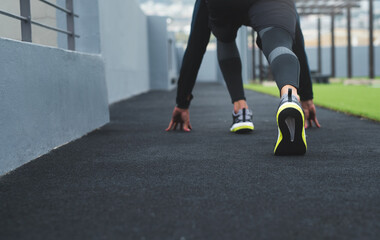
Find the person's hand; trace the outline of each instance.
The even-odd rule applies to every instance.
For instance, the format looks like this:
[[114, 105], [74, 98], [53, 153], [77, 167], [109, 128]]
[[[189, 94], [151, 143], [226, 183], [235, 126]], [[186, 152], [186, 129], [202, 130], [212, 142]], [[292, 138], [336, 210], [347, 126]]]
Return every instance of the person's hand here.
[[315, 126], [319, 128], [321, 127], [321, 126], [318, 121], [316, 115], [316, 110], [313, 100], [308, 100], [304, 101], [301, 101], [301, 104], [305, 114], [305, 128], [312, 127], [312, 122], [314, 122]]
[[190, 132], [192, 128], [190, 124], [190, 120], [189, 111], [188, 109], [183, 109], [176, 107], [175, 107], [172, 114], [172, 118], [166, 131], [176, 130], [176, 129], [179, 123], [180, 127], [180, 129], [186, 132]]

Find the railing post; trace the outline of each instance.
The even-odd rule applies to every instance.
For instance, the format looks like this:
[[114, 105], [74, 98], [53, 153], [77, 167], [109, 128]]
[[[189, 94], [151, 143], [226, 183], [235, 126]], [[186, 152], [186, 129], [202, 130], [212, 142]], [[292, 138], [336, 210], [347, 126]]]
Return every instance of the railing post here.
[[263, 55], [261, 51], [259, 51], [259, 77], [260, 83], [262, 83], [264, 79], [263, 70], [264, 72], [263, 59]]
[[72, 13], [68, 13], [66, 14], [67, 18], [67, 31], [71, 33], [72, 34], [68, 34], [68, 49], [71, 50], [75, 50], [75, 40], [74, 21], [74, 17], [73, 4], [73, 0], [66, 0], [66, 8]]
[[335, 61], [336, 56], [335, 49], [335, 13], [335, 9], [334, 9], [331, 14], [331, 77], [334, 77], [335, 79], [336, 73]]
[[318, 73], [321, 73], [322, 71], [322, 55], [321, 38], [321, 18], [322, 17], [318, 16], [317, 21], [317, 29], [318, 35], [317, 39], [318, 43], [317, 50], [317, 69]]
[[252, 58], [253, 75], [252, 75], [254, 82], [256, 79], [256, 60], [255, 58], [256, 56], [255, 49], [256, 51], [255, 46], [255, 32], [256, 31], [252, 30]]
[[351, 31], [351, 5], [350, 3], [347, 7], [347, 76], [348, 78], [352, 78], [352, 50]]
[[28, 19], [29, 20], [23, 21], [21, 21], [21, 33], [22, 41], [31, 42], [32, 42], [32, 38], [31, 19], [31, 15], [30, 0], [20, 0], [20, 15]]
[[375, 61], [374, 56], [374, 38], [373, 34], [374, 26], [373, 5], [373, 0], [369, 0], [369, 77], [370, 79], [374, 79], [375, 78], [375, 74], [374, 61]]

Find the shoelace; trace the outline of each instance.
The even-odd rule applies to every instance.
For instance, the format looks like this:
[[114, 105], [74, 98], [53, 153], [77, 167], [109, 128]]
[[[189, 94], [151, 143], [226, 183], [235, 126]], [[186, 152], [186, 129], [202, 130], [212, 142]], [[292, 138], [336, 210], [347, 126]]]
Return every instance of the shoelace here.
[[[245, 120], [247, 121], [251, 121], [252, 119], [252, 112], [248, 109], [246, 109], [245, 114]], [[240, 121], [243, 121], [244, 120], [243, 116], [243, 112], [241, 109], [238, 113], [238, 117], [236, 118]]]

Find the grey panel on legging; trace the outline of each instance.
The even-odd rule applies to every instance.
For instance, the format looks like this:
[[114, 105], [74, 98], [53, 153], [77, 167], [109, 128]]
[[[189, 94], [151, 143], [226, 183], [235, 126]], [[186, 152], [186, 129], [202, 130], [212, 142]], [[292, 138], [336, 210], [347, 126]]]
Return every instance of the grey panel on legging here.
[[222, 42], [218, 40], [217, 43], [217, 53], [219, 64], [221, 70], [229, 92], [231, 99], [232, 103], [239, 100], [245, 100], [242, 78], [242, 66], [240, 56], [237, 47], [236, 42], [234, 41], [226, 43], [227, 42]]
[[269, 27], [271, 28], [266, 28], [260, 31], [259, 34], [262, 41], [262, 49], [270, 65], [273, 75], [278, 87], [280, 90], [286, 85], [291, 85], [299, 89], [299, 75], [300, 69], [299, 62], [297, 56], [293, 53], [292, 48], [293, 44], [293, 40], [290, 34], [285, 30], [281, 28], [275, 27]]

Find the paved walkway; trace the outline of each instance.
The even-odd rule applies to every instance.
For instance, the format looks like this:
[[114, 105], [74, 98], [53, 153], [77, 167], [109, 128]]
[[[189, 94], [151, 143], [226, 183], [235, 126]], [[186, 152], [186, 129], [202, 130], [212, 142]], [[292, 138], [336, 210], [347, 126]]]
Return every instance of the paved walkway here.
[[309, 148], [306, 157], [274, 157], [272, 153], [277, 134], [274, 115], [279, 99], [257, 93], [247, 91], [247, 97], [254, 114], [255, 132], [248, 135], [236, 135], [228, 132], [232, 108], [224, 85], [198, 84], [191, 110], [191, 119], [194, 130], [190, 133], [174, 132], [165, 132], [174, 104], [175, 92], [151, 92], [111, 106], [111, 123], [74, 142], [64, 146], [0, 178], [0, 239], [268, 239], [378, 239], [380, 233], [380, 124], [318, 108], [318, 116], [323, 128], [307, 130]]

